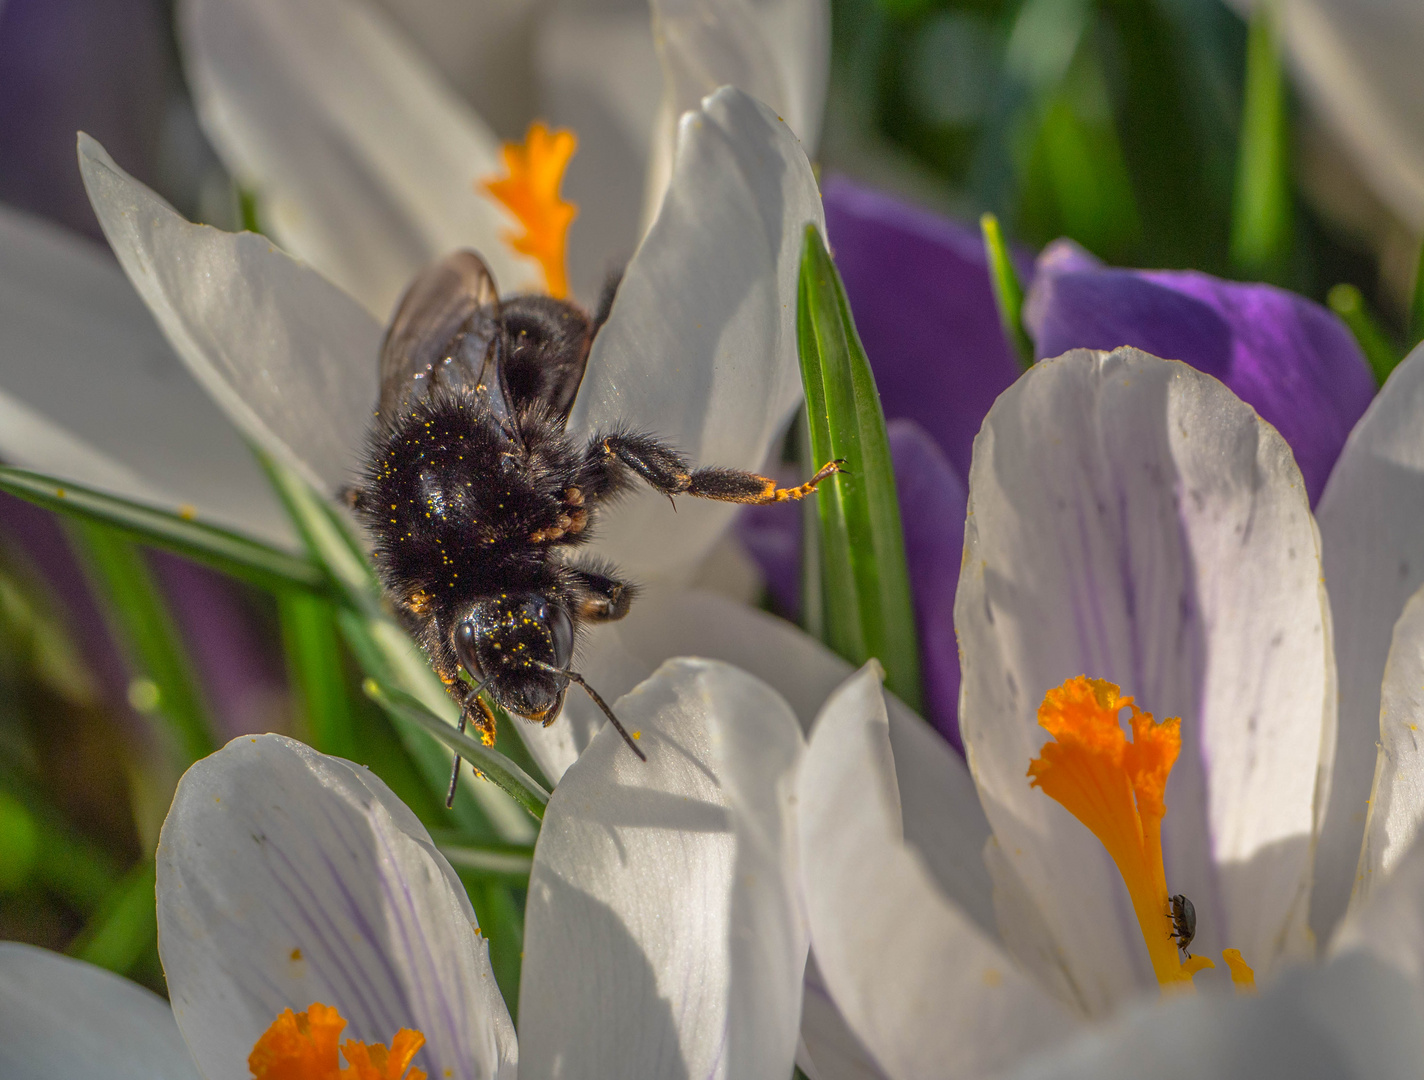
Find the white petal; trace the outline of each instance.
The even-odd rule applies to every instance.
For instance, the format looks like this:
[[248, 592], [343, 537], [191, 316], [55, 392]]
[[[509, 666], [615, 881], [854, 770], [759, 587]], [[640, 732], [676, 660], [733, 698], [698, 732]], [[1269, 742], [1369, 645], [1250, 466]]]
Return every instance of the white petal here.
[[[653, 431], [681, 450], [695, 465], [760, 469], [802, 395], [796, 348], [796, 286], [806, 226], [825, 227], [817, 188], [807, 159], [789, 129], [766, 108], [735, 89], [723, 89], [684, 119], [674, 178], [662, 211], [628, 268], [609, 319], [596, 340], [568, 429], [579, 438], [622, 426]], [[688, 574], [733, 519], [735, 506], [683, 498], [674, 512], [665, 496], [644, 490], [603, 517], [596, 550], [639, 578]]]
[[1373, 883], [1368, 898], [1351, 908], [1330, 941], [1330, 954], [1337, 957], [1363, 952], [1371, 955], [1409, 979], [1417, 990], [1424, 992], [1424, 842], [1417, 836], [1414, 842], [1401, 854], [1392, 870]]
[[198, 1075], [167, 1003], [147, 989], [92, 965], [20, 943], [2, 942], [0, 946], [0, 1075], [9, 1080], [194, 1080]]
[[286, 461], [325, 494], [331, 495], [352, 480], [376, 404], [380, 327], [350, 297], [258, 235], [228, 233], [187, 222], [147, 188], [119, 169], [96, 141], [80, 135], [80, 165], [86, 187], [108, 239], [128, 275], [181, 359], [237, 427], [261, 448]]
[[797, 784], [806, 904], [817, 960], [828, 991], [852, 1030], [891, 1080], [979, 1076], [1006, 1065], [1029, 1049], [1050, 1044], [1073, 1028], [1068, 1012], [1015, 967], [1009, 957], [940, 892], [921, 861], [901, 837], [901, 814], [877, 664], [871, 663], [830, 699], [816, 724]]
[[497, 139], [386, 20], [362, 0], [187, 0], [180, 22], [189, 78], [204, 126], [233, 174], [257, 191], [260, 213], [283, 244], [363, 302], [383, 322], [416, 272], [431, 259], [464, 245], [480, 250], [506, 293], [540, 282], [536, 265], [510, 250], [499, 236], [512, 222], [477, 182], [502, 171]]
[[1090, 1029], [1068, 1046], [1043, 1055], [1011, 1074], [1014, 1080], [1133, 1080], [1146, 1076], [1161, 1080], [1257, 1080], [1262, 1077], [1288, 1077], [1292, 1080], [1405, 1080], [1419, 1076], [1419, 1063], [1424, 1057], [1424, 1035], [1418, 1020], [1424, 996], [1383, 965], [1364, 957], [1353, 957], [1320, 969], [1291, 971], [1259, 996], [1193, 995], [1141, 1005], [1107, 1025]]
[[655, 37], [666, 83], [653, 137], [654, 143], [645, 201], [649, 221], [656, 212], [666, 187], [675, 143], [675, 126], [684, 112], [698, 108], [699, 100], [724, 85], [734, 86], [766, 104], [785, 120], [812, 156], [817, 146], [829, 70], [830, 38], [829, 6], [825, 0], [652, 0]]
[[539, 20], [534, 60], [537, 69], [542, 114], [559, 126], [572, 128], [579, 137], [578, 150], [565, 176], [564, 195], [580, 209], [568, 235], [569, 278], [574, 296], [596, 299], [608, 274], [626, 264], [639, 239], [644, 211], [643, 187], [663, 82], [646, 7], [611, 10], [582, 3], [555, 7]]
[[461, 883], [412, 813], [370, 771], [275, 735], [239, 738], [185, 773], [163, 829], [158, 850], [158, 909], [160, 950], [178, 1023], [207, 1080], [247, 1080], [246, 1059], [255, 1042], [283, 1009], [306, 1010], [314, 1001], [331, 1005], [350, 1023], [342, 1037], [387, 1044], [402, 1026], [420, 1030], [428, 1041], [414, 1063], [432, 1075], [462, 1078], [513, 1077], [514, 1032], [489, 964], [488, 951]]
[[1368, 819], [1351, 905], [1368, 898], [1376, 887], [1386, 879], [1416, 839], [1424, 812], [1424, 754], [1421, 750], [1421, 728], [1424, 724], [1424, 588], [1414, 594], [1396, 625], [1381, 690], [1380, 739], [1373, 789], [1369, 801]]
[[797, 1053], [797, 1064], [810, 1080], [884, 1080], [885, 1075], [849, 1027], [830, 995], [812, 952], [807, 958], [801, 1032], [802, 1041]]
[[107, 254], [77, 236], [0, 206], [0, 454], [9, 462], [170, 510], [191, 506], [199, 517], [287, 547], [296, 543], [290, 526], [263, 473], [240, 436], [175, 357], [132, 288]]
[[522, 1071], [525, 1075], [566, 1078], [760, 1077], [783, 1080], [790, 1074], [797, 1036], [806, 936], [796, 892], [793, 778], [803, 742], [792, 712], [768, 686], [726, 664], [674, 660], [614, 706], [649, 758], [641, 762], [607, 729], [556, 788], [544, 820], [529, 886], [520, 1006]]
[[1048, 738], [1035, 719], [1045, 691], [1081, 674], [1112, 680], [1157, 718], [1182, 717], [1183, 748], [1167, 789], [1163, 839], [1168, 886], [1196, 903], [1200, 951], [1240, 947], [1259, 973], [1269, 972], [1284, 951], [1302, 948], [1317, 786], [1328, 766], [1334, 711], [1328, 613], [1320, 580], [1317, 540], [1300, 476], [1284, 440], [1220, 383], [1183, 365], [1124, 348], [1108, 354], [1079, 351], [1035, 366], [995, 403], [975, 444], [964, 562], [955, 611], [965, 679], [960, 708], [966, 752], [998, 844], [1037, 903], [1085, 1008], [1097, 1013], [1136, 991], [1157, 989], [1121, 877], [1098, 841], [1064, 809], [1030, 784], [1024, 773]]
[[[629, 692], [669, 657], [694, 656], [723, 660], [769, 683], [787, 700], [805, 730], [809, 728], [828, 697], [853, 671], [848, 663], [786, 621], [710, 593], [654, 587], [639, 595], [626, 619], [589, 630], [578, 658], [579, 668], [607, 701]], [[887, 702], [907, 839], [917, 848], [942, 889], [983, 928], [993, 927], [991, 884], [980, 855], [990, 833], [965, 764], [924, 721], [891, 695]], [[549, 729], [523, 723], [517, 728], [547, 776], [556, 781], [606, 722], [594, 705], [574, 689], [566, 699], [563, 714]]]
[[432, 61], [452, 88], [471, 103], [478, 115], [497, 131], [513, 137], [522, 136], [524, 126], [536, 112], [537, 86], [530, 46], [542, 14], [547, 18], [546, 6], [537, 0], [484, 0], [476, 5], [464, 0], [381, 0], [381, 5]]
[[1339, 732], [1329, 803], [1318, 846], [1310, 925], [1323, 941], [1345, 910], [1354, 880], [1379, 738], [1380, 688], [1394, 626], [1411, 594], [1424, 584], [1424, 348], [1417, 348], [1395, 371], [1352, 433], [1318, 504], [1323, 563], [1332, 606], [1339, 676]]

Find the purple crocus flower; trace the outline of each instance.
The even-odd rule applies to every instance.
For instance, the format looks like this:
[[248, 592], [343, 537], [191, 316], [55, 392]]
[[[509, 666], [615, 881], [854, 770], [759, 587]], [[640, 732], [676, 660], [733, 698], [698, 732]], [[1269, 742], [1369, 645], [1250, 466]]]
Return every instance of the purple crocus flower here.
[[[1020, 369], [1000, 328], [979, 232], [834, 177], [823, 188], [828, 234], [860, 335], [875, 374], [889, 426], [920, 638], [928, 718], [957, 747], [959, 667], [951, 616], [963, 538], [963, 493], [974, 438], [993, 400], [1017, 378]], [[1069, 241], [1051, 244], [1023, 277], [1033, 277], [1024, 317], [1040, 358], [1057, 356], [1074, 348], [1113, 349], [1124, 344], [1188, 363], [1222, 381], [1280, 431], [1291, 446], [1314, 505], [1349, 433], [1374, 396], [1374, 382], [1362, 354], [1346, 328], [1327, 310], [1300, 296], [1267, 285], [1229, 282], [1192, 271], [1141, 271], [1109, 268]], [[744, 516], [741, 537], [766, 574], [772, 598], [783, 611], [796, 612], [799, 598], [799, 515], [784, 508], [758, 508]]]
[[1353, 336], [1331, 312], [1304, 297], [1266, 284], [1230, 282], [1193, 271], [1146, 271], [1109, 268], [1069, 241], [1056, 241], [1041, 254], [1024, 316], [1040, 360], [1080, 347], [1108, 350], [1127, 344], [1164, 358], [1180, 359], [1223, 382], [1281, 432], [1293, 451], [1314, 506], [1346, 439], [1374, 396], [1375, 381]]

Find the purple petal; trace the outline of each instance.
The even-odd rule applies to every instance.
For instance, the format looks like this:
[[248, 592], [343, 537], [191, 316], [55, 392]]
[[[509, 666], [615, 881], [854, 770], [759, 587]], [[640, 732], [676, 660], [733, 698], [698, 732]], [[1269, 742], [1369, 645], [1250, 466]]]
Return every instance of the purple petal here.
[[1019, 365], [1002, 333], [989, 280], [982, 241], [977, 230], [905, 204], [879, 192], [860, 188], [841, 178], [831, 178], [822, 189], [828, 235], [862, 341], [872, 366], [887, 418], [911, 418], [933, 436], [961, 477], [968, 473], [973, 439], [994, 399], [1019, 375]]
[[169, 76], [162, 5], [146, 0], [9, 0], [0, 7], [0, 136], [0, 199], [100, 239], [100, 232], [74, 163], [75, 132], [84, 129], [103, 141], [123, 165], [145, 180], [154, 180]]
[[1076, 347], [1109, 350], [1128, 344], [1165, 358], [1179, 359], [1223, 382], [1281, 432], [1293, 451], [1314, 505], [1351, 429], [1372, 400], [1376, 388], [1361, 351], [1346, 328], [1325, 308], [1293, 293], [1267, 285], [1229, 282], [1192, 271], [1137, 271], [1102, 267], [1061, 241], [1043, 252], [1025, 315], [1040, 358], [1058, 356]]
[[[957, 714], [960, 673], [952, 615], [962, 549], [967, 494], [965, 484], [933, 437], [912, 419], [891, 420], [886, 426], [895, 473], [920, 645], [926, 716], [956, 749], [960, 749]], [[761, 569], [776, 608], [794, 619], [799, 611], [800, 587], [801, 514], [795, 505], [780, 505], [750, 508], [739, 518], [738, 536]]]
[[967, 496], [965, 484], [930, 434], [912, 420], [900, 419], [887, 424], [895, 475], [920, 646], [926, 716], [954, 748], [962, 753], [957, 711], [960, 683], [960, 669], [953, 615], [962, 554]]

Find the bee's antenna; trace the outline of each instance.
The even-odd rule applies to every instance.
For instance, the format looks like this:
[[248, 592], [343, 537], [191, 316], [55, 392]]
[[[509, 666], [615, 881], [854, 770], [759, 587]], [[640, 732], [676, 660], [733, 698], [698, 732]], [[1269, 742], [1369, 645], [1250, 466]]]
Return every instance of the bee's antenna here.
[[[459, 771], [463, 760], [461, 754], [455, 753], [450, 781], [447, 793], [446, 808], [451, 810], [455, 798], [458, 782]], [[465, 707], [462, 703], [460, 718], [457, 727], [459, 734], [465, 734], [467, 725], [467, 712]], [[488, 679], [477, 684], [466, 698], [466, 702], [472, 696], [476, 699]]]
[[559, 669], [543, 662], [535, 661], [535, 665], [551, 672], [565, 677], [579, 684], [606, 716], [628, 746], [640, 760], [647, 762], [646, 754], [636, 745], [634, 740], [599, 694], [585, 681], [581, 675], [571, 670]]

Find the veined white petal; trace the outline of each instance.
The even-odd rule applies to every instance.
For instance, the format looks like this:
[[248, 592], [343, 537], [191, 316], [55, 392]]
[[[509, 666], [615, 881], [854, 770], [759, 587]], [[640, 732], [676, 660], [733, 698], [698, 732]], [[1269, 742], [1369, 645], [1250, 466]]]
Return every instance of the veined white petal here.
[[197, 1080], [198, 1075], [167, 1003], [149, 990], [95, 966], [46, 950], [14, 942], [0, 942], [0, 1076], [13, 1080]]
[[[830, 694], [852, 673], [852, 666], [788, 622], [709, 592], [652, 587], [639, 595], [626, 619], [589, 630], [576, 664], [607, 701], [632, 690], [666, 660], [681, 655], [723, 660], [769, 683], [787, 700], [804, 730], [809, 728]], [[980, 854], [990, 833], [965, 764], [927, 723], [892, 696], [887, 696], [891, 743], [896, 752], [898, 785], [903, 803], [906, 837], [919, 851], [942, 889], [982, 927], [993, 930], [991, 884]], [[561, 717], [549, 729], [523, 723], [517, 728], [547, 776], [556, 781], [607, 721], [592, 703], [571, 687]]]
[[996, 401], [975, 444], [964, 560], [955, 613], [965, 677], [960, 714], [967, 756], [1000, 848], [1040, 908], [1079, 1000], [1093, 1014], [1156, 983], [1119, 873], [1099, 842], [1063, 808], [1029, 784], [1024, 772], [1048, 738], [1035, 719], [1045, 691], [1083, 673], [1115, 682], [1158, 718], [1182, 717], [1183, 748], [1167, 788], [1163, 840], [1168, 886], [1194, 900], [1202, 953], [1238, 946], [1259, 974], [1269, 972], [1285, 953], [1302, 950], [1317, 790], [1329, 765], [1335, 706], [1326, 599], [1320, 581], [1318, 543], [1299, 472], [1281, 436], [1220, 383], [1180, 363], [1121, 348], [1110, 354], [1077, 351], [1037, 365]]
[[484, 0], [476, 5], [464, 0], [380, 0], [380, 4], [440, 71], [446, 82], [472, 105], [478, 116], [497, 132], [508, 137], [522, 137], [524, 126], [535, 115], [539, 97], [531, 45], [539, 22], [550, 14], [540, 0]]
[[402, 1026], [422, 1031], [428, 1041], [414, 1062], [434, 1077], [513, 1079], [516, 1056], [513, 1027], [490, 968], [487, 948], [461, 882], [412, 813], [366, 768], [326, 756], [283, 736], [240, 737], [184, 774], [161, 835], [157, 863], [160, 950], [178, 1023], [207, 1080], [247, 1080], [247, 1054], [280, 1012], [321, 1002], [336, 1008], [349, 1023], [343, 1037], [388, 1044]]
[[465, 245], [480, 251], [506, 293], [542, 283], [537, 265], [512, 251], [500, 236], [513, 223], [500, 206], [478, 189], [478, 181], [502, 172], [498, 140], [387, 21], [363, 0], [186, 0], [179, 19], [189, 79], [201, 119], [232, 173], [259, 195], [259, 211], [282, 243], [360, 300], [383, 323], [411, 279], [430, 260]]
[[1354, 883], [1379, 738], [1380, 690], [1394, 627], [1409, 597], [1424, 583], [1424, 350], [1421, 346], [1399, 365], [1351, 434], [1317, 507], [1324, 569], [1332, 607], [1339, 675], [1340, 725], [1330, 797], [1317, 851], [1310, 924], [1320, 940], [1325, 940], [1344, 911]]
[[830, 42], [829, 5], [823, 0], [652, 0], [654, 35], [666, 83], [656, 123], [644, 202], [646, 220], [651, 221], [656, 214], [671, 175], [677, 124], [683, 113], [696, 109], [702, 98], [724, 85], [732, 85], [760, 100], [782, 117], [804, 144], [808, 156], [814, 155], [818, 140], [829, 68]]
[[1382, 685], [1379, 730], [1380, 739], [1374, 782], [1368, 805], [1368, 817], [1351, 906], [1367, 899], [1394, 869], [1419, 834], [1419, 826], [1424, 817], [1424, 750], [1421, 746], [1421, 729], [1424, 725], [1424, 588], [1413, 595], [1396, 625]]
[[817, 720], [797, 783], [805, 895], [817, 962], [830, 995], [854, 1033], [891, 1080], [968, 1077], [993, 1073], [1034, 1047], [1048, 1046], [1071, 1031], [1075, 1022], [1066, 1009], [1015, 967], [1011, 959], [938, 889], [924, 865], [902, 838], [899, 800], [878, 665], [871, 662], [834, 694]]
[[[597, 298], [609, 274], [624, 267], [640, 239], [644, 208], [643, 188], [663, 82], [646, 6], [614, 8], [602, 4], [556, 5], [539, 19], [533, 61], [537, 71], [541, 114], [558, 126], [572, 128], [579, 137], [578, 150], [566, 174], [563, 193], [580, 211], [568, 233], [568, 270], [572, 293], [591, 302]], [[674, 133], [670, 124], [666, 133], [670, 141]]]
[[807, 1076], [808, 1080], [885, 1080], [885, 1075], [849, 1027], [830, 995], [812, 952], [807, 958], [800, 1045], [797, 1055], [797, 1065]]
[[[673, 182], [658, 218], [627, 269], [609, 320], [597, 337], [569, 425], [574, 437], [589, 437], [623, 425], [653, 431], [685, 453], [693, 464], [760, 469], [802, 394], [796, 348], [796, 286], [806, 226], [825, 227], [818, 192], [808, 161], [790, 130], [766, 108], [739, 91], [725, 87], [684, 118]], [[736, 507], [683, 497], [674, 512], [666, 497], [644, 489], [602, 520], [596, 550], [639, 578], [687, 575], [730, 522]]]
[[232, 234], [187, 222], [154, 193], [118, 168], [96, 140], [80, 135], [80, 168], [92, 203], [119, 261], [181, 359], [236, 426], [261, 448], [285, 461], [329, 497], [352, 480], [374, 412], [381, 328], [353, 299], [255, 233]]
[[1139, 1005], [1105, 1025], [1090, 1028], [1067, 1046], [1042, 1054], [1010, 1074], [1013, 1080], [1129, 1080], [1150, 1076], [1157, 1080], [1257, 1080], [1262, 1077], [1289, 1077], [1293, 1080], [1407, 1080], [1418, 1075], [1424, 1040], [1418, 1020], [1424, 997], [1397, 974], [1371, 958], [1355, 956], [1320, 969], [1290, 970], [1258, 996], [1188, 995]]
[[174, 511], [188, 505], [202, 518], [287, 547], [295, 543], [291, 526], [249, 448], [172, 352], [120, 270], [103, 251], [78, 236], [21, 213], [0, 206], [0, 456], [11, 463]]
[[803, 742], [792, 712], [770, 687], [724, 663], [672, 660], [614, 707], [649, 759], [638, 761], [613, 730], [605, 730], [558, 785], [547, 809], [530, 879], [520, 1006], [522, 1071], [527, 1075], [564, 1078], [762, 1077], [783, 1080], [791, 1071], [800, 1018], [800, 989], [807, 942], [796, 889], [793, 779]]

